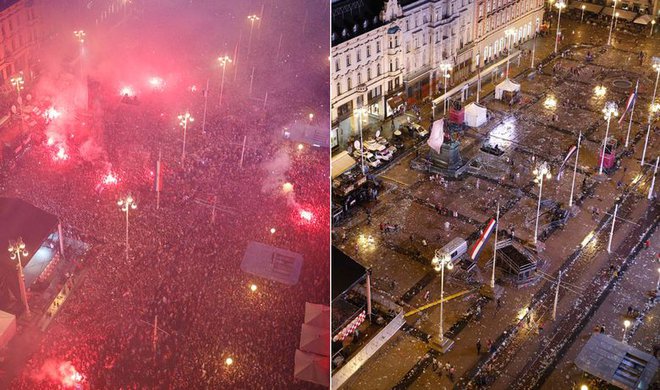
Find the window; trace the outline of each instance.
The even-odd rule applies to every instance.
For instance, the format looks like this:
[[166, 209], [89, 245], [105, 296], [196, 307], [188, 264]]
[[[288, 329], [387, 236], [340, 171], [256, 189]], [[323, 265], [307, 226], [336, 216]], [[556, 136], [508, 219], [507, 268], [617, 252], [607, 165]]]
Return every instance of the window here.
[[389, 62], [389, 72], [392, 72], [393, 70], [393, 64], [391, 60]]
[[409, 31], [410, 29], [409, 21], [407, 18], [406, 23], [406, 31]]
[[480, 19], [483, 15], [483, 7], [484, 9], [483, 5], [479, 5], [478, 12], [478, 16]]
[[335, 70], [336, 72], [340, 71], [340, 61], [337, 59], [335, 62]]
[[381, 52], [381, 46], [379, 41], [377, 42], [376, 43], [376, 52], [379, 53]]
[[347, 80], [347, 89], [350, 91], [352, 88], [352, 81], [350, 77]]
[[381, 74], [381, 64], [377, 64], [377, 76], [380, 76]]
[[397, 47], [399, 46], [398, 39], [398, 35], [395, 35], [394, 46]]
[[356, 49], [356, 62], [358, 62], [358, 64], [361, 60], [361, 51], [358, 47], [358, 49]]
[[350, 54], [349, 54], [347, 55], [346, 56], [346, 65], [348, 68], [351, 64], [350, 59]]
[[341, 83], [337, 83], [336, 86], [336, 92], [337, 96], [340, 96], [341, 94]]
[[486, 11], [488, 14], [491, 10], [491, 4], [490, 0], [488, 0], [486, 3]]
[[368, 59], [371, 55], [370, 45], [367, 45], [366, 48], [366, 56]]
[[357, 85], [360, 85], [362, 83], [361, 76], [361, 72], [358, 72], [357, 77]]
[[370, 81], [372, 76], [371, 75], [371, 68], [367, 68], [367, 81]]
[[398, 70], [399, 68], [399, 62], [397, 57], [395, 60], [395, 70]]

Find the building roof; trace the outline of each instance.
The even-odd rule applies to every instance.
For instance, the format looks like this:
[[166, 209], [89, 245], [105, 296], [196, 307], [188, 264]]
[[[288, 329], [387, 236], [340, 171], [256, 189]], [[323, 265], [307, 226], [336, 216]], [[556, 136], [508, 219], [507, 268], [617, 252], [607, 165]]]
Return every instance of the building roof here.
[[380, 14], [384, 6], [385, 0], [337, 0], [332, 3], [332, 27], [331, 32], [332, 36], [331, 43], [334, 46], [374, 29], [383, 25]]
[[648, 388], [658, 368], [658, 361], [651, 355], [601, 333], [594, 333], [582, 349], [575, 360], [575, 364], [581, 369], [621, 389], [634, 389], [643, 390]]
[[334, 246], [332, 248], [331, 267], [332, 271], [331, 275], [332, 279], [332, 299], [333, 301], [351, 288], [363, 279], [367, 272], [365, 267], [358, 263], [338, 248]]

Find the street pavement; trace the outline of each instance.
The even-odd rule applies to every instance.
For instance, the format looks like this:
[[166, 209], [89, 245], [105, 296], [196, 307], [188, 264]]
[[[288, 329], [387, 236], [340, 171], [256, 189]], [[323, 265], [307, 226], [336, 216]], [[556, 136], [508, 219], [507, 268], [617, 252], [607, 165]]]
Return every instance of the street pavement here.
[[[565, 279], [578, 292], [601, 282], [603, 270], [625, 258], [621, 253], [613, 262], [605, 250], [611, 213], [616, 197], [626, 194], [630, 199], [620, 212], [633, 222], [648, 213], [650, 203], [646, 199], [650, 178], [649, 166], [641, 167], [640, 162], [646, 129], [646, 114], [654, 79], [648, 58], [660, 48], [658, 41], [620, 33], [607, 53], [599, 53], [599, 47], [572, 49], [573, 54], [543, 62], [543, 74], [527, 77], [531, 57], [523, 57], [520, 65], [512, 68], [511, 75], [519, 74], [524, 102], [511, 108], [492, 99], [492, 86], [485, 86], [482, 101], [493, 115], [489, 122], [480, 128], [467, 131], [461, 138], [461, 151], [465, 159], [481, 162], [483, 169], [460, 180], [442, 183], [410, 167], [417, 154], [412, 152], [379, 174], [385, 187], [377, 201], [368, 204], [334, 230], [346, 232], [346, 241], [336, 243], [363, 264], [372, 268], [375, 288], [397, 297], [405, 309], [426, 304], [426, 290], [431, 302], [440, 296], [440, 280], [429, 264], [434, 252], [455, 237], [471, 237], [470, 244], [489, 218], [494, 217], [496, 199], [503, 205], [500, 221], [500, 230], [514, 226], [516, 237], [527, 242], [533, 238], [538, 189], [531, 181], [534, 163], [540, 160], [549, 161], [554, 177], [544, 183], [542, 200], [568, 204], [574, 159], [569, 162], [562, 178], [556, 181], [558, 167], [580, 131], [584, 133], [576, 180], [575, 199], [580, 199], [565, 227], [551, 231], [542, 239], [545, 250], [540, 253], [546, 278], [554, 280], [562, 266], [570, 267]], [[477, 356], [475, 344], [479, 337], [484, 347], [488, 339], [506, 341], [512, 329], [516, 331], [504, 366], [495, 373], [497, 380], [493, 388], [507, 388], [545, 344], [539, 341], [538, 324], [544, 324], [544, 333], [560, 332], [550, 322], [552, 308], [546, 302], [553, 283], [546, 279], [526, 288], [517, 288], [498, 270], [497, 283], [504, 286], [503, 306], [498, 309], [493, 301], [483, 305], [474, 293], [446, 302], [444, 315], [446, 332], [477, 305], [483, 306], [481, 320], [470, 320], [454, 338], [456, 342], [451, 351], [437, 360], [455, 366], [457, 380], [491, 364], [488, 352]], [[408, 324], [419, 332], [400, 332], [359, 371], [350, 379], [344, 388], [447, 388], [453, 385], [445, 373], [441, 376], [431, 370], [430, 347], [419, 334], [438, 339], [439, 306], [407, 319]], [[622, 158], [622, 167], [609, 175], [597, 175], [598, 154], [605, 132], [605, 122], [600, 111], [607, 99], [617, 101], [621, 113], [628, 94], [639, 77], [640, 89], [630, 138], [632, 156]], [[567, 37], [560, 48], [581, 41], [599, 45], [608, 37], [602, 28], [563, 19], [562, 25]], [[615, 250], [625, 242], [631, 246], [639, 236], [634, 224], [617, 222], [612, 246]], [[445, 277], [445, 294], [452, 294], [474, 286], [457, 270]], [[481, 281], [491, 278], [486, 264], [492, 257], [492, 238], [478, 260]], [[536, 63], [553, 51], [553, 39], [546, 37], [536, 41]], [[497, 144], [507, 152], [499, 159], [478, 152], [483, 140]], [[558, 317], [570, 312], [576, 297], [561, 293], [558, 305]], [[657, 134], [651, 129], [646, 163], [657, 156]], [[628, 126], [619, 129], [613, 119], [609, 133], [618, 138], [621, 151]], [[519, 311], [534, 303], [530, 325], [518, 320]], [[396, 233], [380, 234], [379, 223], [398, 224], [402, 229]], [[609, 88], [605, 98], [594, 97], [593, 88], [601, 84]], [[641, 48], [649, 55], [642, 67], [638, 64], [636, 54]], [[550, 94], [559, 102], [555, 108], [548, 108], [543, 104]], [[598, 54], [593, 63], [585, 66], [584, 57], [587, 51]], [[429, 148], [418, 144], [418, 154], [424, 156]], [[560, 384], [552, 373], [546, 385]], [[595, 239], [585, 245], [581, 244], [593, 231]], [[570, 73], [572, 66], [580, 69], [580, 76]], [[359, 238], [373, 236], [373, 245]], [[371, 214], [371, 225], [367, 224], [366, 210]], [[585, 195], [582, 189], [592, 189], [592, 196]], [[635, 332], [646, 332], [644, 323]], [[532, 41], [522, 46], [531, 49]], [[611, 317], [610, 324], [619, 320]]]

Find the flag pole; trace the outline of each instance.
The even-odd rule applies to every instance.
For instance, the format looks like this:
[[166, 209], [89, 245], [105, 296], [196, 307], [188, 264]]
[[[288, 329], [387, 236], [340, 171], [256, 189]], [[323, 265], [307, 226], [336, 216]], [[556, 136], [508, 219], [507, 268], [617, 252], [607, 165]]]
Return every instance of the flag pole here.
[[495, 284], [495, 278], [496, 256], [497, 247], [498, 235], [498, 231], [499, 215], [500, 211], [499, 202], [497, 204], [497, 211], [496, 218], [495, 231], [493, 255], [493, 265], [492, 269], [491, 286], [494, 290]]
[[627, 133], [624, 146], [627, 148], [629, 144], [629, 139], [632, 123], [637, 96], [638, 86], [638, 80], [637, 82], [634, 94], [629, 122]]

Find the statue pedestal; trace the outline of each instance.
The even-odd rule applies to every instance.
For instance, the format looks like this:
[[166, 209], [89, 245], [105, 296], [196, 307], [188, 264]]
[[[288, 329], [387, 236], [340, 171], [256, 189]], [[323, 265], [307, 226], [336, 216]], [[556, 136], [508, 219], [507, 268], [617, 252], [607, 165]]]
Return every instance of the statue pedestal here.
[[429, 160], [431, 164], [429, 170], [434, 173], [439, 173], [445, 175], [443, 176], [457, 177], [461, 175], [465, 165], [460, 155], [460, 142], [454, 141], [444, 142], [439, 153], [432, 149], [429, 152]]

